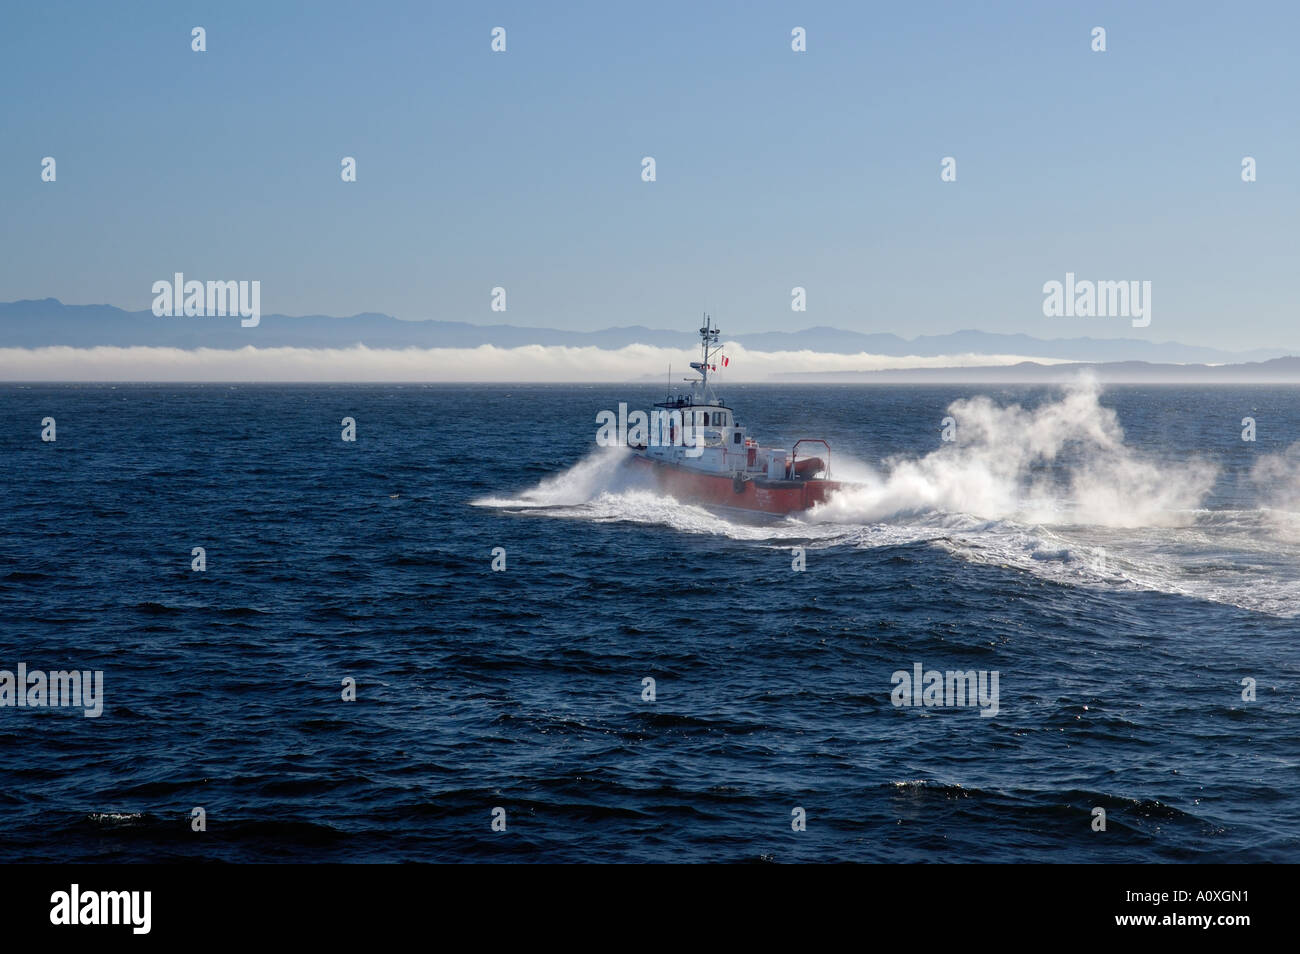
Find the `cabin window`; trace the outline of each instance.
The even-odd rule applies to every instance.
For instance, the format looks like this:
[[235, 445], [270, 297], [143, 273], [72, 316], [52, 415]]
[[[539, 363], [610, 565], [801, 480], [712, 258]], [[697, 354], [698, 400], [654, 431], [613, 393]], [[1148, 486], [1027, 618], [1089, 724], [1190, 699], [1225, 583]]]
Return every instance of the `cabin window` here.
[[722, 426], [722, 414], [719, 412], [713, 412], [712, 418], [712, 425], [716, 427]]
[[738, 444], [742, 443], [742, 435], [738, 430], [734, 435], [733, 439], [733, 443]]

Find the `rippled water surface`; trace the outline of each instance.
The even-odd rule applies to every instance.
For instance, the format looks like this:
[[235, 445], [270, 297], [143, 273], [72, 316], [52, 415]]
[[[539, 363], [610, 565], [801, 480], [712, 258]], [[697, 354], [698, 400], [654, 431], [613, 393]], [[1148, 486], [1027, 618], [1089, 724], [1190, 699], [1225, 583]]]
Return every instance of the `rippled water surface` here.
[[[658, 400], [656, 388], [599, 386], [321, 387], [36, 386], [0, 388], [0, 670], [103, 670], [104, 714], [88, 719], [77, 709], [0, 707], [0, 839], [10, 860], [1099, 861], [1300, 861], [1300, 453], [1300, 391], [1293, 389], [850, 387], [733, 387], [722, 392], [763, 444], [826, 436], [836, 476], [854, 485], [817, 512], [783, 520], [707, 511], [632, 482], [618, 451], [594, 447], [596, 411]], [[998, 672], [999, 709], [893, 706], [893, 672], [923, 668]], [[357, 442], [340, 440], [342, 418], [356, 418]], [[57, 420], [57, 441], [40, 441], [45, 416]], [[1242, 441], [1242, 418], [1257, 420], [1258, 440]], [[205, 808], [207, 832], [190, 830], [194, 807]], [[806, 809], [807, 831], [791, 831], [793, 808]], [[191, 571], [191, 548], [202, 546], [208, 568]], [[1106, 808], [1107, 831], [1092, 831], [1093, 808]], [[506, 809], [507, 831], [490, 828], [496, 806]], [[356, 702], [341, 699], [343, 679], [356, 679]], [[493, 548], [505, 548], [506, 571], [492, 571]], [[794, 547], [804, 548], [806, 571], [791, 571]], [[939, 439], [951, 415], [957, 440]]]

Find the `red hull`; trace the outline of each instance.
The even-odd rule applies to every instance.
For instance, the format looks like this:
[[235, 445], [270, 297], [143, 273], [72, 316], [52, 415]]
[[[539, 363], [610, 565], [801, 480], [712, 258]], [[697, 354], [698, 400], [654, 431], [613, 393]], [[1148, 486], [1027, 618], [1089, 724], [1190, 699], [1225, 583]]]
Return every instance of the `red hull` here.
[[775, 514], [785, 514], [805, 510], [825, 500], [841, 485], [835, 481], [814, 479], [798, 480], [774, 480], [758, 477], [737, 483], [732, 477], [705, 473], [635, 455], [635, 463], [652, 474], [660, 489], [679, 499], [715, 506], [731, 507]]

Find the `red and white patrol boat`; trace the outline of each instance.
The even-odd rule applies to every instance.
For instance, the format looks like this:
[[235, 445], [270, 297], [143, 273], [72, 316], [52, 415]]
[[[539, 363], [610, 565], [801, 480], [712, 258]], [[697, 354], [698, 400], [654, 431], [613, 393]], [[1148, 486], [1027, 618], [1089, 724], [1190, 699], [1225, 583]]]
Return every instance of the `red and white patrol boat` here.
[[707, 314], [700, 330], [703, 360], [689, 364], [700, 376], [699, 380], [685, 379], [692, 385], [688, 394], [670, 394], [666, 401], [653, 405], [651, 437], [645, 445], [633, 445], [633, 464], [649, 471], [659, 488], [679, 499], [711, 505], [780, 514], [804, 510], [824, 501], [841, 485], [830, 479], [830, 445], [823, 439], [803, 438], [788, 449], [763, 448], [747, 436], [729, 407], [718, 398], [709, 383], [709, 372], [716, 369], [713, 357], [720, 351], [719, 332]]

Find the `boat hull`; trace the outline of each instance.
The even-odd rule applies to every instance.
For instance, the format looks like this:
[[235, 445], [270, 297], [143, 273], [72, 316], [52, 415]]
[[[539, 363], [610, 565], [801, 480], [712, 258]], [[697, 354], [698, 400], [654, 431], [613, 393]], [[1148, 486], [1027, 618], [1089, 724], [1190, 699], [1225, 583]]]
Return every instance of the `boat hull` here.
[[633, 456], [633, 464], [650, 475], [661, 490], [679, 499], [712, 506], [730, 507], [774, 514], [786, 514], [806, 510], [824, 501], [840, 486], [839, 482], [819, 479], [775, 480], [757, 476], [739, 483], [731, 476], [706, 473], [674, 464], [653, 460], [641, 454]]

